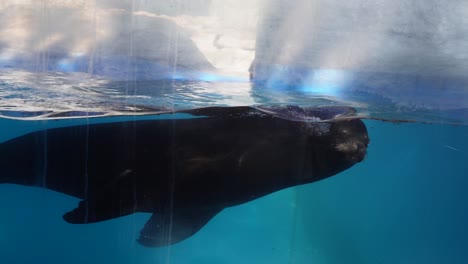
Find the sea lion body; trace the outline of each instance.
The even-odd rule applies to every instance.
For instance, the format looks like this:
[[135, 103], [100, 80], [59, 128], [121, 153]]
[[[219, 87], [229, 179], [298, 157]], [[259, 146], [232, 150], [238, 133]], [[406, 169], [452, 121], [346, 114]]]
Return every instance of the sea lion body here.
[[[138, 212], [154, 213], [142, 231], [138, 242], [148, 246], [163, 246], [178, 242], [192, 235], [224, 208], [244, 203], [284, 188], [316, 181], [333, 175], [350, 167], [364, 158], [368, 141], [367, 132], [363, 122], [357, 119], [328, 122], [311, 122], [287, 119], [284, 115], [273, 114], [263, 109], [248, 107], [210, 107], [170, 113], [174, 118], [157, 120], [117, 122], [66, 127], [34, 132], [8, 141], [0, 145], [0, 158], [4, 175], [15, 175], [7, 182], [46, 188], [82, 199], [78, 207], [63, 216], [66, 221], [72, 223], [90, 223], [102, 221]], [[324, 116], [332, 110], [322, 110], [308, 113]], [[191, 114], [193, 118], [177, 119], [177, 113]], [[289, 107], [297, 112], [303, 109]]]

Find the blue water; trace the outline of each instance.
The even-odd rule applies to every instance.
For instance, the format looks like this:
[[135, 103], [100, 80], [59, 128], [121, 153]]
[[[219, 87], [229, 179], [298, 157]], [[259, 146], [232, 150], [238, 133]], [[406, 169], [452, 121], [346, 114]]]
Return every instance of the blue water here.
[[[96, 263], [192, 263], [196, 264], [233, 263], [304, 263], [331, 264], [354, 263], [358, 264], [393, 263], [468, 263], [468, 193], [465, 189], [468, 185], [468, 126], [432, 125], [415, 123], [397, 124], [375, 121], [366, 121], [371, 141], [366, 159], [352, 168], [328, 179], [316, 183], [284, 190], [243, 205], [226, 209], [213, 219], [197, 234], [185, 241], [168, 248], [145, 248], [136, 243], [140, 230], [148, 218], [148, 214], [137, 214], [90, 225], [70, 225], [62, 220], [62, 214], [76, 207], [78, 199], [43, 189], [5, 184], [0, 186], [0, 251], [1, 263], [67, 263], [71, 264]], [[25, 121], [0, 119], [0, 141], [31, 131], [89, 121], [77, 120]]]

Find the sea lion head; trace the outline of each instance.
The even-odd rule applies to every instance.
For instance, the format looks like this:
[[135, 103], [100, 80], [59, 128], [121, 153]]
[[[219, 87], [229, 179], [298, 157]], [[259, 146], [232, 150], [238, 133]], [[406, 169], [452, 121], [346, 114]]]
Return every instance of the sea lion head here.
[[354, 164], [360, 162], [365, 158], [366, 154], [367, 147], [369, 143], [369, 139], [366, 127], [362, 121], [358, 119], [352, 119], [350, 120], [345, 120], [337, 121], [332, 123], [330, 129], [329, 134], [332, 138], [332, 141], [331, 145], [334, 149], [336, 151], [342, 155], [344, 159]]
[[[271, 115], [277, 118], [289, 120], [295, 124], [300, 124], [299, 134], [302, 135], [294, 139], [303, 147], [306, 154], [304, 159], [300, 159], [299, 162], [304, 162], [305, 173], [300, 176], [302, 182], [310, 182], [322, 179], [331, 176], [347, 169], [365, 158], [369, 139], [365, 124], [360, 120], [355, 109], [347, 106], [330, 106], [310, 107], [288, 106], [261, 106], [256, 108], [266, 114]], [[294, 159], [301, 155], [300, 154], [290, 156]], [[291, 130], [287, 130], [285, 134], [288, 134]]]
[[308, 141], [309, 158], [306, 160], [307, 166], [312, 174], [309, 174], [307, 182], [319, 180], [336, 174], [345, 170], [360, 162], [365, 158], [369, 139], [365, 124], [359, 119], [343, 119], [339, 120], [333, 120], [329, 122], [316, 123], [309, 126], [315, 131], [309, 132]]

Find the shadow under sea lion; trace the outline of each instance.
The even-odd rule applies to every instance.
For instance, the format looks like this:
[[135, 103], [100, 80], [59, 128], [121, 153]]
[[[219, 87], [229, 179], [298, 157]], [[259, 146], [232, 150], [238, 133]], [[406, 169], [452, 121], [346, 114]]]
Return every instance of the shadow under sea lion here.
[[[320, 180], [338, 173], [363, 160], [369, 140], [366, 127], [361, 120], [352, 118], [329, 120], [354, 111], [350, 108], [336, 107], [302, 108], [290, 106], [265, 108], [243, 107], [211, 107], [174, 112], [174, 118], [142, 121], [129, 121], [64, 127], [35, 132], [15, 138], [0, 144], [0, 167], [4, 176], [13, 176], [13, 178], [4, 178], [1, 182], [42, 187], [82, 199], [77, 208], [62, 216], [68, 223], [81, 224], [98, 222], [138, 212], [153, 213], [142, 230], [138, 242], [146, 246], [167, 246], [183, 240], [193, 235], [224, 208], [241, 204], [285, 188]], [[177, 119], [177, 113], [191, 114], [193, 118]]]

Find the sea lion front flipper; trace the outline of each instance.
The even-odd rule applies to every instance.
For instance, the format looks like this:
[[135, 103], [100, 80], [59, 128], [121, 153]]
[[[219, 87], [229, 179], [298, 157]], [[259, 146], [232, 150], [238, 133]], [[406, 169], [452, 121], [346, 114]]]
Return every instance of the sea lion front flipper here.
[[170, 213], [154, 213], [144, 226], [140, 233], [140, 236], [137, 241], [143, 246], [152, 247], [157, 247], [168, 246], [184, 240], [195, 234], [217, 214], [223, 209], [216, 209], [210, 208], [208, 209], [190, 208], [188, 209], [177, 209]]
[[132, 170], [125, 170], [115, 177], [104, 186], [103, 190], [98, 193], [93, 193], [86, 199], [80, 201], [78, 207], [73, 210], [68, 212], [63, 215], [64, 220], [72, 224], [82, 224], [93, 223], [112, 219], [130, 214], [135, 213], [137, 208], [136, 200], [135, 175]]

